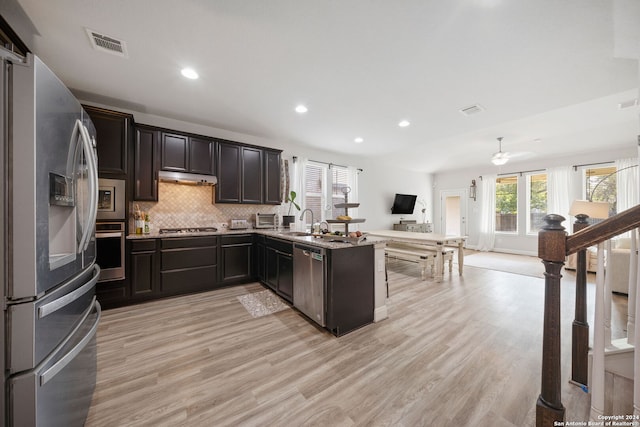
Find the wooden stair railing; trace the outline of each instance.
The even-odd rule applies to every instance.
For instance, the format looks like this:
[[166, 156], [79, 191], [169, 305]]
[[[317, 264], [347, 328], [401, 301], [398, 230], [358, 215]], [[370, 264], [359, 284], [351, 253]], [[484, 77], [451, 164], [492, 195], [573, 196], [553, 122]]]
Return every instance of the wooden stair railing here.
[[[545, 267], [545, 287], [541, 387], [541, 392], [536, 403], [536, 427], [554, 426], [564, 421], [565, 411], [561, 398], [560, 315], [560, 288], [561, 272], [566, 256], [585, 250], [591, 246], [602, 243], [617, 235], [640, 227], [640, 204], [623, 212], [594, 225], [586, 227], [569, 237], [561, 223], [566, 219], [559, 215], [551, 214], [544, 217], [546, 224], [539, 233], [538, 242], [538, 255]], [[588, 356], [584, 350], [588, 348], [588, 325], [586, 325], [586, 317], [578, 320], [578, 312], [576, 318], [582, 331], [579, 335], [579, 344], [574, 340], [573, 345], [579, 345], [584, 349], [580, 352], [574, 351], [575, 363], [582, 364], [586, 370], [587, 361], [582, 359]], [[578, 291], [576, 295], [576, 309], [586, 313], [586, 291]], [[583, 327], [586, 326], [586, 335]]]

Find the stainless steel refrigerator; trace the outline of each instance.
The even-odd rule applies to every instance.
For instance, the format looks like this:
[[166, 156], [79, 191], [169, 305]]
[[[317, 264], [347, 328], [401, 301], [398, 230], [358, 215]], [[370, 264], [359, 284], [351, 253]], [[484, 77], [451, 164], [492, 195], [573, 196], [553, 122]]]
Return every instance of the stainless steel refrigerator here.
[[2, 254], [4, 345], [4, 423], [14, 426], [82, 426], [87, 417], [96, 380], [96, 331], [100, 316], [100, 307], [95, 298], [95, 286], [100, 270], [95, 263], [95, 225], [98, 188], [95, 149], [95, 128], [80, 104], [60, 80], [35, 56], [19, 57], [0, 48], [2, 63], [0, 92], [1, 106], [0, 124], [3, 146], [0, 162], [2, 177]]

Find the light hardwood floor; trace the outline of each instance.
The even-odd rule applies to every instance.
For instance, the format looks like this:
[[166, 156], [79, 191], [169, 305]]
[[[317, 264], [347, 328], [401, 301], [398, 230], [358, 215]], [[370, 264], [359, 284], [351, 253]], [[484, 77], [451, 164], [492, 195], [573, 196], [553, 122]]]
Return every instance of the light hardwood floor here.
[[[293, 309], [253, 319], [236, 297], [264, 289], [258, 283], [106, 311], [98, 331], [98, 381], [86, 426], [496, 426], [532, 426], [535, 422], [535, 404], [540, 388], [542, 320], [544, 283], [542, 279], [478, 268], [466, 267], [464, 277], [446, 275], [444, 282], [422, 281], [414, 264], [397, 263], [389, 267], [389, 319], [337, 338], [315, 327]], [[567, 382], [570, 371], [570, 333], [573, 316], [573, 274], [567, 273], [562, 286], [563, 313], [563, 401], [567, 409], [567, 420], [588, 420], [589, 395]]]

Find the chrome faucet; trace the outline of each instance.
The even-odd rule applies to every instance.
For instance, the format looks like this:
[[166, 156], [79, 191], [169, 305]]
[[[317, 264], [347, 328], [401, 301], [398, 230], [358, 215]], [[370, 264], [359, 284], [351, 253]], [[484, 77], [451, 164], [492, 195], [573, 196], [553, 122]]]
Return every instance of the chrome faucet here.
[[[311, 230], [313, 231], [314, 218], [312, 209], [307, 208], [303, 210], [300, 217], [300, 221], [304, 219], [304, 215], [307, 211], [311, 213]], [[305, 228], [306, 230], [306, 225]]]

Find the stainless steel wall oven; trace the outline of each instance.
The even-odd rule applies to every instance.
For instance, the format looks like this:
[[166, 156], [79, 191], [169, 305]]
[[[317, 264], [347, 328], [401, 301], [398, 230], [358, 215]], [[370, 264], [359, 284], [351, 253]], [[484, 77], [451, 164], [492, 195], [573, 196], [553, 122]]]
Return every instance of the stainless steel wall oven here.
[[119, 280], [125, 279], [125, 222], [98, 222], [96, 225], [96, 255], [97, 263], [101, 269], [99, 282]]

